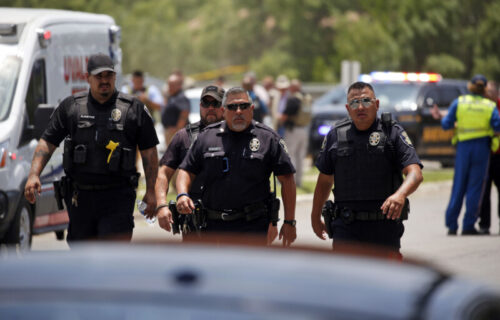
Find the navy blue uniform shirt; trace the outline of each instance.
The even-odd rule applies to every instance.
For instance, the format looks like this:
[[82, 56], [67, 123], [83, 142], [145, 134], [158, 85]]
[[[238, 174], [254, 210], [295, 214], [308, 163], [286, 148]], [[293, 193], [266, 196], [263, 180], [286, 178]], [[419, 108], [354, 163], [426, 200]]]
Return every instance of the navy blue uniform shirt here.
[[270, 195], [270, 176], [273, 171], [276, 176], [295, 173], [295, 169], [292, 164], [284, 142], [275, 131], [264, 125], [253, 121], [247, 129], [241, 132], [234, 132], [228, 129], [226, 122], [222, 121], [218, 123], [207, 126], [198, 138], [179, 167], [202, 178], [203, 184], [203, 197], [204, 205], [212, 210], [235, 209], [240, 209], [247, 205], [268, 199]]

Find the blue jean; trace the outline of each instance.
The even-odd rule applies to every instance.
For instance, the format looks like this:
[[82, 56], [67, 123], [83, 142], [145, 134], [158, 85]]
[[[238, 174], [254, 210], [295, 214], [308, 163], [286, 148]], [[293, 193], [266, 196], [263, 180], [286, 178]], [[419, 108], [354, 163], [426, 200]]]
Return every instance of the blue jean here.
[[463, 203], [464, 197], [466, 197], [466, 209], [463, 221], [462, 230], [472, 230], [479, 215], [489, 162], [490, 146], [490, 138], [482, 138], [469, 140], [458, 143], [455, 162], [455, 171], [451, 196], [446, 213], [445, 224], [451, 230], [458, 230], [458, 219]]

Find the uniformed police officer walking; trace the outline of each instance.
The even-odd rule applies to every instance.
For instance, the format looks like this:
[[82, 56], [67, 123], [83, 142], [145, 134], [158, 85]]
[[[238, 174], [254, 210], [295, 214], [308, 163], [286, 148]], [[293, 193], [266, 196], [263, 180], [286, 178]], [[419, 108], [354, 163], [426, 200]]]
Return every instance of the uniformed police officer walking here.
[[[399, 258], [400, 240], [404, 231], [402, 220], [407, 219], [407, 197], [416, 190], [423, 179], [421, 171], [422, 165], [408, 136], [402, 127], [389, 119], [382, 120], [377, 118], [379, 102], [371, 85], [363, 82], [356, 82], [349, 87], [346, 107], [350, 118], [337, 123], [325, 138], [324, 145], [316, 163], [320, 172], [315, 189], [311, 217], [313, 230], [320, 239], [326, 239], [326, 229], [333, 236], [334, 246], [343, 242], [360, 242], [383, 246], [396, 253]], [[335, 203], [333, 207], [330, 221], [321, 221], [322, 207], [328, 197], [336, 178], [333, 191]], [[404, 182], [401, 174], [405, 176]]]
[[[157, 215], [160, 227], [171, 232], [172, 214], [169, 209], [166, 200], [166, 195], [168, 192], [170, 182], [176, 170], [186, 155], [188, 150], [200, 132], [208, 125], [223, 120], [223, 114], [222, 101], [225, 91], [223, 88], [213, 85], [209, 85], [203, 89], [200, 102], [200, 121], [186, 126], [185, 128], [177, 132], [168, 147], [160, 162], [160, 166], [155, 188], [157, 203]], [[192, 199], [199, 199], [201, 195], [200, 189], [202, 181], [198, 178], [193, 184], [189, 193]]]
[[281, 183], [285, 217], [279, 236], [284, 246], [288, 246], [296, 239], [295, 214], [296, 188], [293, 175], [295, 171], [288, 155], [284, 141], [270, 128], [252, 120], [254, 107], [251, 98], [244, 89], [237, 87], [228, 90], [223, 98], [224, 114], [224, 121], [206, 127], [195, 142], [181, 164], [177, 182], [178, 195], [177, 208], [180, 213], [189, 214], [195, 207], [188, 193], [193, 180], [200, 175], [204, 181], [202, 200], [208, 217], [206, 232], [215, 232], [248, 233], [259, 236], [263, 243], [269, 243], [273, 235], [272, 222], [269, 216], [269, 202], [273, 200], [270, 191], [270, 176], [273, 171]]
[[36, 193], [41, 193], [40, 174], [54, 151], [64, 138], [64, 157], [63, 164], [66, 175], [61, 193], [64, 197], [69, 215], [68, 242], [95, 239], [116, 239], [131, 240], [134, 225], [133, 214], [138, 176], [135, 165], [136, 147], [140, 150], [146, 177], [146, 193], [142, 201], [147, 202], [146, 215], [153, 216], [156, 205], [154, 186], [158, 169], [157, 147], [158, 141], [151, 117], [147, 109], [138, 99], [115, 90], [116, 75], [113, 62], [107, 55], [97, 54], [89, 57], [87, 79], [91, 89], [74, 95], [63, 100], [54, 113], [46, 130], [42, 136], [35, 151], [29, 176], [25, 188], [25, 195], [29, 202], [34, 203], [36, 199]]

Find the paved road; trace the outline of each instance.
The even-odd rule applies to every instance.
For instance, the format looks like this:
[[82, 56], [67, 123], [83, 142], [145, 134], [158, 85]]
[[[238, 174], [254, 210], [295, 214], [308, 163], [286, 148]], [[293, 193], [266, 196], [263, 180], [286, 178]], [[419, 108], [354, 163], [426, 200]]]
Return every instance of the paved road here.
[[[402, 252], [405, 256], [424, 260], [450, 271], [485, 282], [500, 289], [500, 248], [499, 221], [496, 213], [492, 218], [492, 236], [461, 236], [451, 237], [446, 235], [447, 230], [444, 225], [444, 213], [450, 195], [451, 181], [436, 183], [424, 183], [417, 192], [410, 197], [411, 203], [411, 213], [409, 221], [405, 222], [406, 231], [402, 241]], [[331, 241], [322, 241], [315, 236], [310, 226], [310, 220], [311, 196], [300, 196], [297, 204], [298, 236], [296, 243], [303, 245], [312, 245], [327, 248], [331, 246]], [[153, 226], [148, 226], [141, 216], [136, 216], [136, 227], [134, 234], [133, 241], [147, 238], [160, 239], [173, 239], [180, 240], [180, 236], [173, 236], [159, 228], [157, 224]], [[63, 241], [56, 241], [54, 233], [33, 237], [33, 250], [67, 250], [69, 246]], [[496, 192], [492, 197], [492, 207], [497, 209]]]

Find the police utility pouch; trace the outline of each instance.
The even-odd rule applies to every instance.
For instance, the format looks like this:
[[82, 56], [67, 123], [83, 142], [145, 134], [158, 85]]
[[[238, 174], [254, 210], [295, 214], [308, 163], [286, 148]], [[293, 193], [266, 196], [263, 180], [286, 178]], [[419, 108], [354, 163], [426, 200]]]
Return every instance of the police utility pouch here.
[[333, 231], [331, 227], [331, 223], [335, 217], [336, 213], [336, 205], [331, 200], [327, 200], [329, 201], [326, 201], [322, 209], [322, 215], [324, 219], [325, 227], [326, 230], [329, 237], [329, 238], [333, 238]]
[[86, 161], [87, 153], [87, 149], [86, 145], [81, 144], [76, 146], [75, 147], [73, 151], [73, 163], [78, 164], [84, 164]]
[[116, 172], [120, 171], [121, 166], [121, 162], [122, 148], [118, 147], [116, 147], [112, 152], [108, 165], [108, 168], [110, 172]]
[[135, 169], [135, 165], [136, 155], [135, 149], [127, 148], [118, 148], [121, 149], [121, 168], [125, 171], [129, 171]]
[[73, 157], [73, 144], [72, 139], [68, 138], [67, 137], [64, 141], [63, 164], [64, 171], [67, 173], [71, 171], [72, 167]]

